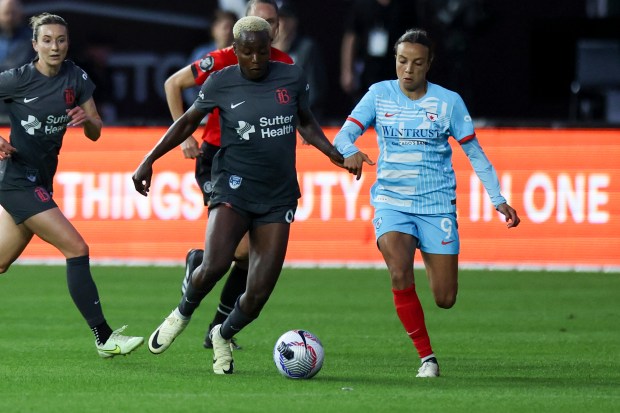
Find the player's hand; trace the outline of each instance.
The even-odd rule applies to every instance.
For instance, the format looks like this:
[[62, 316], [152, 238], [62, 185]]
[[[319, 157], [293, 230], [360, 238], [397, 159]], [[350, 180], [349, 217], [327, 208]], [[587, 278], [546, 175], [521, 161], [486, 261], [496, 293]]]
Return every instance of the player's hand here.
[[132, 176], [132, 178], [136, 191], [145, 196], [147, 196], [149, 191], [153, 172], [152, 167], [152, 163], [145, 159], [138, 167]]
[[12, 154], [16, 152], [16, 148], [15, 148], [7, 141], [2, 137], [0, 137], [0, 160], [2, 160], [10, 158]]
[[71, 109], [67, 109], [67, 114], [71, 119], [67, 126], [79, 126], [86, 122], [89, 118], [83, 108], [79, 106], [77, 106]]
[[180, 145], [185, 159], [194, 159], [200, 156], [202, 153], [199, 146], [197, 140], [192, 136], [190, 136]]
[[498, 205], [497, 210], [505, 216], [506, 223], [508, 228], [516, 227], [520, 224], [520, 219], [517, 214], [516, 210], [506, 203]]
[[375, 165], [375, 162], [370, 159], [365, 153], [360, 151], [344, 159], [344, 168], [348, 170], [352, 174], [356, 175], [356, 180], [361, 179], [363, 164], [366, 163], [369, 165]]

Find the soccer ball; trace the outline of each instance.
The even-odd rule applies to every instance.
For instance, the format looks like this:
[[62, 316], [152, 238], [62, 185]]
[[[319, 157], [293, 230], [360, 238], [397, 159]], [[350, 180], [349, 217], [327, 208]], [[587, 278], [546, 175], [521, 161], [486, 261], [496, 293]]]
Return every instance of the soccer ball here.
[[279, 372], [286, 377], [296, 379], [309, 379], [316, 375], [322, 367], [324, 358], [324, 350], [321, 342], [315, 335], [305, 330], [292, 330], [286, 332], [279, 338], [275, 344], [273, 352], [273, 356], [275, 364]]

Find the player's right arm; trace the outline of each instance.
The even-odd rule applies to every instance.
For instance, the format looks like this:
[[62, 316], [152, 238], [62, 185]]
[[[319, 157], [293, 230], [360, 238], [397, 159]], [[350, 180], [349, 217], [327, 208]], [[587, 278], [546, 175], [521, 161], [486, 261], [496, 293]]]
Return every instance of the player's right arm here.
[[[175, 122], [184, 112], [182, 91], [195, 85], [191, 65], [189, 65], [177, 71], [166, 80], [164, 86], [166, 98], [170, 113]], [[200, 146], [195, 138], [191, 135], [180, 145], [183, 152], [184, 158], [193, 159], [200, 155]]]

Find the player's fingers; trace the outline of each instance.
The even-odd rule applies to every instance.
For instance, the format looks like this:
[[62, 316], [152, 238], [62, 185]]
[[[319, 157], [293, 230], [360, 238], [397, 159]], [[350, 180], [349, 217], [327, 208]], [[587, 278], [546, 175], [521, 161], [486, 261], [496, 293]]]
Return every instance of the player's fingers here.
[[372, 161], [365, 153], [361, 155], [363, 156], [363, 161], [370, 165], [375, 165], [375, 162], [373, 161]]

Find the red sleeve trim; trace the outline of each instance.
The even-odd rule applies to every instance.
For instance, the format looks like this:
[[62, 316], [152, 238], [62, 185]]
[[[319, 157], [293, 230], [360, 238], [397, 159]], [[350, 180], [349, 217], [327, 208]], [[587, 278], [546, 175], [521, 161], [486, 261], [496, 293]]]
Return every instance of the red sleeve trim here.
[[461, 145], [471, 140], [476, 138], [476, 136], [477, 135], [473, 134], [465, 137], [458, 141]]
[[359, 126], [362, 131], [364, 131], [364, 127], [361, 122], [360, 122], [356, 119], [352, 117], [347, 117], [346, 121], [350, 121], [354, 123]]

